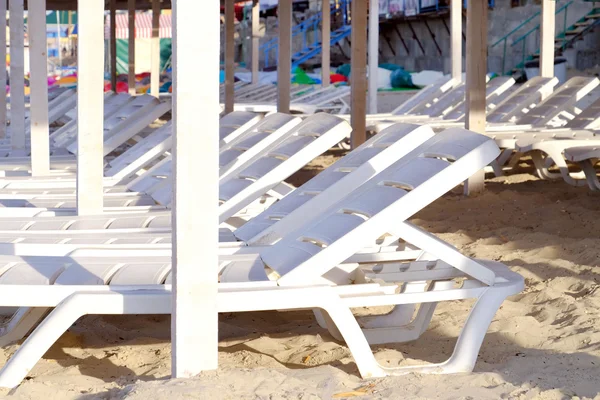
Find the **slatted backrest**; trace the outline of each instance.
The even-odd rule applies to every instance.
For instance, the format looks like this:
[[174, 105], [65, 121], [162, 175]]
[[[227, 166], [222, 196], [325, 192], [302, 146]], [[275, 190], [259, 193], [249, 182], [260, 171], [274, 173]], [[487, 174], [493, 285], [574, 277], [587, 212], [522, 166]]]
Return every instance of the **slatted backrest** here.
[[568, 107], [571, 107], [598, 86], [600, 82], [597, 77], [574, 77], [570, 79], [534, 108], [526, 114], [518, 119], [517, 123], [521, 125], [527, 124], [540, 127], [546, 125]]
[[171, 120], [164, 125], [116, 158], [109, 164], [111, 167], [105, 171], [105, 176], [121, 181], [132, 176], [141, 169], [146, 168], [153, 162], [171, 150], [172, 144], [172, 136], [171, 132], [172, 128]]
[[329, 114], [319, 113], [307, 118], [292, 130], [292, 134], [286, 135], [268, 146], [264, 151], [261, 156], [245, 168], [221, 181], [219, 199], [220, 205], [219, 209], [222, 222], [267, 192], [314, 159], [345, 138], [351, 132], [351, 127], [345, 120]]
[[271, 244], [298, 226], [308, 222], [314, 215], [318, 215], [320, 210], [327, 208], [402, 157], [433, 136], [434, 132], [430, 127], [399, 123], [386, 128], [311, 179], [306, 183], [233, 232], [237, 238], [250, 244]]
[[294, 101], [293, 104], [303, 104], [312, 105], [317, 107], [324, 106], [337, 101], [350, 94], [350, 87], [340, 87], [333, 91], [322, 94], [303, 101]]
[[578, 115], [573, 119], [567, 123], [565, 127], [573, 129], [588, 129], [595, 130], [600, 129], [600, 98], [599, 98], [587, 107]]
[[[107, 116], [104, 120], [104, 135], [105, 139], [117, 128], [129, 120], [138, 116], [146, 110], [150, 108], [153, 104], [156, 104], [160, 101], [149, 95], [142, 95], [134, 98], [121, 107], [113, 113]], [[67, 148], [72, 152], [76, 150], [77, 131], [75, 126], [70, 133], [70, 134], [60, 145]]]
[[288, 114], [276, 113], [270, 115], [265, 118], [254, 127], [241, 135], [227, 147], [227, 150], [220, 152], [219, 159], [219, 179], [223, 180], [242, 170], [248, 166], [264, 153], [266, 149], [288, 136], [293, 134], [295, 128], [303, 121], [299, 118]]
[[[514, 85], [515, 81], [512, 77], [498, 77], [491, 80], [486, 87], [486, 101], [488, 110], [495, 107], [494, 101], [501, 95]], [[460, 121], [464, 119], [465, 115], [465, 102], [460, 103], [446, 114], [445, 114], [443, 119]]]
[[135, 179], [130, 182], [127, 186], [127, 190], [137, 192], [149, 193], [150, 192], [159, 185], [162, 185], [166, 183], [171, 184], [172, 162], [171, 156], [167, 156]]
[[505, 123], [512, 122], [539, 103], [543, 100], [543, 95], [553, 88], [559, 82], [556, 77], [550, 78], [536, 77], [529, 80], [499, 103], [497, 107], [492, 110], [487, 116], [487, 122]]
[[498, 156], [499, 150], [492, 138], [454, 127], [436, 135], [407, 155], [381, 172], [313, 220], [260, 253], [271, 280], [277, 279], [279, 285], [295, 285], [323, 283], [322, 278], [354, 253], [394, 229], [396, 225], [400, 224], [484, 167]]
[[258, 123], [263, 118], [263, 114], [243, 111], [234, 111], [222, 117], [219, 122], [219, 131], [220, 147], [221, 147], [235, 139], [239, 135]]
[[[137, 111], [123, 119], [121, 123], [114, 125], [112, 129], [104, 129], [104, 137], [103, 156], [107, 155], [137, 134], [153, 122], [171, 109], [171, 104], [170, 100], [162, 102], [155, 98], [146, 105], [139, 106]], [[73, 143], [66, 148], [75, 155], [77, 151], [77, 144]], [[105, 121], [105, 125], [109, 120], [118, 118], [119, 112]]]
[[464, 103], [466, 86], [464, 82], [462, 82], [450, 90], [439, 99], [439, 101], [433, 104], [425, 110], [425, 114], [434, 117], [440, 116], [439, 117], [443, 116], [449, 112], [459, 104]]
[[[77, 118], [76, 117], [54, 132], [49, 136], [55, 148], [56, 147], [64, 147], [72, 143], [76, 140], [77, 128]], [[104, 112], [104, 119], [108, 118], [122, 108], [129, 102], [133, 101], [133, 97], [125, 93], [118, 93], [120, 94], [115, 94], [109, 97], [107, 103], [105, 103]]]
[[392, 111], [392, 115], [417, 114], [423, 110], [428, 104], [432, 104], [438, 100], [443, 94], [459, 83], [458, 81], [452, 78], [442, 78], [436, 83], [426, 86], [398, 107]]

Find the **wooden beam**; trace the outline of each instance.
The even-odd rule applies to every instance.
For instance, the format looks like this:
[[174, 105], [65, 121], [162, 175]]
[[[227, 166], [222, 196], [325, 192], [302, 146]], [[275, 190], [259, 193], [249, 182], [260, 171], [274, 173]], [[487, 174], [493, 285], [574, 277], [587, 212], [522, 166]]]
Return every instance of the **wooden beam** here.
[[111, 86], [111, 90], [116, 93], [117, 90], [117, 59], [116, 36], [116, 0], [110, 0], [110, 39], [110, 66]]
[[543, 77], [554, 77], [555, 37], [555, 16], [556, 0], [542, 0], [542, 16], [540, 38], [540, 75]]
[[451, 1], [450, 3], [451, 11], [450, 9], [451, 19], [451, 77], [460, 82], [462, 79], [462, 1]]
[[368, 109], [370, 114], [377, 114], [377, 101], [378, 79], [379, 44], [379, 1], [369, 1], [368, 53]]
[[78, 134], [77, 147], [77, 214], [82, 215], [100, 214], [103, 210], [103, 157], [104, 71], [104, 0], [78, 0], [78, 56], [77, 129]]
[[46, 16], [46, 0], [28, 0], [28, 20], [30, 75], [30, 123], [32, 176], [46, 175], [50, 173], [48, 104], [47, 61]]
[[291, 95], [291, 56], [292, 38], [291, 34], [292, 24], [292, 0], [280, 0], [278, 4], [279, 31], [278, 56], [277, 76], [278, 94], [277, 108], [278, 112], [289, 113], [290, 109]]
[[322, 23], [321, 40], [322, 46], [321, 59], [322, 69], [321, 74], [322, 86], [326, 87], [330, 85], [330, 80], [331, 48], [330, 44], [331, 28], [331, 19], [330, 0], [322, 0]]
[[151, 51], [151, 82], [150, 89], [151, 95], [158, 98], [159, 97], [160, 83], [160, 38], [159, 34], [160, 26], [160, 17], [161, 13], [160, 6], [160, 0], [152, 0], [152, 28]]
[[[488, 7], [487, 2], [481, 1], [468, 1], [467, 20], [466, 67], [466, 129], [483, 134], [486, 130], [486, 85], [487, 63], [487, 21]], [[465, 184], [465, 194], [470, 195], [478, 194], [484, 190], [484, 172], [482, 170], [470, 178]]]
[[351, 6], [352, 24], [351, 41], [352, 45], [351, 50], [351, 124], [353, 129], [351, 139], [352, 148], [356, 148], [366, 141], [366, 106], [367, 84], [366, 64], [367, 56], [367, 1], [353, 1]]
[[260, 25], [260, 7], [259, 0], [253, 0], [251, 18], [252, 16], [252, 40], [251, 44], [252, 48], [251, 52], [252, 72], [252, 84], [259, 84], [259, 65], [260, 57], [259, 53]]
[[136, 95], [135, 65], [135, 20], [136, 0], [128, 0], [128, 90], [130, 95]]
[[[0, 139], [6, 138], [7, 112], [6, 82], [7, 72], [6, 63], [2, 62], [0, 66]], [[6, 18], [0, 18], [0, 43], [6, 43]], [[0, 0], [0, 15], [6, 15], [7, 7], [7, 0]], [[0, 47], [0, 57], [2, 60], [6, 60], [6, 45]]]
[[225, 55], [224, 59], [225, 69], [225, 113], [231, 113], [234, 109], [234, 94], [235, 52], [235, 43], [234, 39], [235, 27], [235, 17], [234, 0], [225, 0]]
[[13, 0], [9, 2], [10, 14], [10, 86], [11, 108], [10, 131], [13, 153], [15, 155], [25, 155], [26, 151], [25, 122], [24, 74], [24, 4], [23, 0]]
[[[218, 365], [218, 316], [217, 311], [218, 269], [218, 204], [215, 200], [218, 196], [218, 140], [219, 124], [220, 14], [219, 1], [174, 1], [173, 15], [173, 85], [174, 193], [172, 215], [173, 239], [173, 274], [172, 357], [172, 374], [174, 378], [185, 378], [194, 376], [204, 370], [216, 369]], [[202, 54], [202, 63], [198, 62], [198, 54]], [[213, 40], [198, 40], [199, 36]]]

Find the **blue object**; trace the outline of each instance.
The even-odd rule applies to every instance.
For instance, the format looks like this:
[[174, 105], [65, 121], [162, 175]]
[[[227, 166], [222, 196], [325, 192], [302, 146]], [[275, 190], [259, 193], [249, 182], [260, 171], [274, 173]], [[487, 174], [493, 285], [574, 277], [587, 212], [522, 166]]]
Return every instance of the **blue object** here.
[[220, 70], [220, 83], [224, 83], [225, 81], [225, 72], [224, 70]]

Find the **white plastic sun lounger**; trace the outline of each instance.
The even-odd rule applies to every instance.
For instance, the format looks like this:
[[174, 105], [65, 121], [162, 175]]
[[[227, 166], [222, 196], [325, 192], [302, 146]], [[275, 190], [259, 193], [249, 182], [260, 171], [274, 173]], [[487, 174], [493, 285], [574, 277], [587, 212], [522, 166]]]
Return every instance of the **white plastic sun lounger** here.
[[[281, 182], [319, 155], [326, 151], [341, 140], [351, 128], [347, 122], [334, 116], [326, 114], [317, 114], [308, 118], [288, 132], [280, 135], [270, 134], [262, 140], [263, 150], [254, 154], [254, 159], [244, 163], [239, 163], [228, 169], [229, 173], [221, 177], [220, 186], [220, 216], [221, 222], [225, 221], [252, 204], [265, 194], [273, 195], [276, 199], [292, 190], [285, 186], [278, 191], [282, 186]], [[131, 211], [138, 211], [138, 206], [146, 207], [158, 203], [166, 206], [170, 205], [172, 188], [167, 177], [170, 173], [170, 157], [167, 157], [149, 170], [142, 176], [129, 183], [126, 188], [130, 193], [123, 193], [123, 187], [113, 187], [105, 193], [105, 207], [131, 207]], [[74, 212], [75, 197], [63, 195], [28, 195], [23, 194], [13, 195], [0, 195], [0, 206], [21, 207], [35, 207], [30, 215], [35, 215], [48, 209], [63, 209], [68, 212]], [[256, 137], [264, 136], [263, 132], [252, 132], [253, 136], [245, 140], [252, 141]], [[2, 216], [11, 215], [8, 210]]]
[[[140, 173], [142, 169], [148, 169], [154, 161], [161, 157], [166, 156], [172, 145], [171, 122], [169, 122], [116, 158], [108, 163], [108, 167], [105, 173], [104, 185], [107, 192], [124, 192], [129, 188], [123, 185], [129, 184], [134, 179], [139, 182], [135, 185], [139, 185], [144, 181], [155, 181], [150, 174], [168, 175], [171, 171]], [[234, 113], [220, 119], [222, 138], [229, 141], [221, 147], [221, 152], [234, 151], [230, 149], [244, 139], [253, 136], [258, 138], [267, 135], [272, 135], [271, 140], [287, 132], [294, 126], [300, 123], [300, 119], [284, 114], [275, 114], [271, 115], [249, 129], [244, 125], [233, 131], [231, 129], [246, 121], [258, 120], [253, 114], [241, 114]], [[65, 172], [60, 176], [36, 177], [13, 177], [5, 179], [0, 179], [0, 194], [29, 195], [75, 195], [76, 181], [74, 175]], [[227, 168], [232, 161], [243, 162], [248, 162], [270, 142], [266, 141], [246, 153], [240, 161], [226, 155], [221, 158], [229, 160], [222, 166]], [[246, 149], [239, 148], [237, 153], [243, 153]], [[144, 186], [139, 189], [147, 189], [151, 186]], [[159, 167], [151, 167], [155, 170]]]
[[[459, 129], [453, 129], [438, 135], [443, 138], [424, 144], [321, 213], [319, 217], [257, 254], [233, 257], [221, 263], [218, 304], [218, 312], [237, 312], [265, 310], [319, 309], [319, 322], [326, 325], [335, 336], [345, 341], [363, 378], [411, 373], [451, 373], [472, 371], [488, 327], [497, 310], [507, 296], [520, 292], [524, 288], [523, 278], [499, 263], [470, 259], [440, 239], [410, 224], [406, 220], [493, 160], [500, 152], [491, 139]], [[64, 258], [0, 257], [0, 305], [7, 307], [32, 307], [11, 328], [18, 331], [31, 326], [50, 308], [55, 308], [32, 333], [0, 372], [0, 387], [15, 387], [48, 349], [73, 322], [84, 314], [159, 314], [171, 312], [171, 292], [170, 257], [167, 252], [150, 254], [146, 252], [144, 256], [124, 255], [88, 258], [76, 255]], [[378, 365], [368, 344], [400, 342], [414, 338], [415, 327], [424, 331], [438, 302], [470, 299], [477, 299], [461, 333], [451, 358], [440, 364], [415, 365], [391, 368]], [[352, 259], [354, 251], [389, 232], [423, 248], [430, 256], [425, 260], [380, 264], [369, 260], [358, 263]], [[364, 329], [350, 311], [352, 307], [400, 305], [422, 304], [414, 322], [398, 325], [395, 319], [384, 316], [367, 319]], [[462, 285], [456, 285], [455, 279], [461, 279]], [[450, 155], [454, 162], [444, 161]]]
[[[104, 121], [104, 156], [110, 153], [130, 139], [154, 121], [170, 110], [171, 105], [170, 102], [162, 102], [150, 96], [139, 96], [114, 114]], [[60, 143], [54, 143], [58, 146], [52, 150], [52, 155], [68, 155], [69, 153], [76, 154], [77, 152], [76, 133], [73, 137], [67, 139]], [[0, 168], [2, 168], [2, 161], [5, 161], [10, 166], [17, 164], [30, 164], [30, 157], [8, 157], [4, 160], [0, 160]], [[60, 161], [65, 160], [59, 157], [53, 160]]]
[[[430, 127], [405, 124], [396, 124], [370, 139], [303, 185], [233, 232], [221, 229], [220, 234], [222, 254], [232, 254], [242, 247], [254, 247], [272, 244], [276, 240], [284, 236], [301, 223], [305, 223], [320, 210], [330, 206], [392, 163], [398, 160], [434, 135]], [[150, 216], [143, 214], [119, 216], [121, 229], [112, 223], [116, 220], [113, 216], [79, 217], [58, 217], [29, 219], [5, 218], [0, 231], [0, 242], [17, 243], [54, 243], [68, 246], [53, 247], [50, 254], [48, 249], [35, 248], [34, 251], [46, 251], [45, 255], [64, 255], [78, 247], [105, 245], [163, 244], [170, 243], [170, 214], [157, 212]], [[22, 253], [26, 249], [20, 246], [21, 255], [38, 255], [39, 253]]]

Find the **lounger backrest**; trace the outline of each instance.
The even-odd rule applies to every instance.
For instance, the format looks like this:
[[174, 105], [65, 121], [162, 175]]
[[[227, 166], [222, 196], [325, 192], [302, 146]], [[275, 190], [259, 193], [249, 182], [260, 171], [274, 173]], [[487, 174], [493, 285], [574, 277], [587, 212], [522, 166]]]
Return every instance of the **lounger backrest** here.
[[[141, 99], [136, 106], [137, 98], [123, 109], [131, 107], [128, 113], [120, 111], [105, 120], [103, 156], [105, 156], [113, 151], [171, 109], [171, 104], [170, 100], [164, 102], [145, 94], [144, 96], [152, 97], [152, 100], [148, 100], [146, 105]], [[78, 144], [74, 143], [66, 148], [72, 153], [76, 154]]]
[[331, 103], [338, 101], [342, 98], [350, 94], [350, 88], [346, 86], [344, 87], [336, 88], [335, 90], [325, 93], [321, 95], [315, 96], [309, 99], [306, 99], [301, 102], [299, 101], [294, 101], [293, 104], [303, 104], [312, 105], [317, 107], [321, 106], [325, 106]]
[[389, 232], [393, 232], [395, 226], [400, 224], [484, 167], [498, 156], [500, 151], [491, 138], [458, 128], [453, 128], [440, 133], [362, 185], [352, 193], [324, 212], [317, 218], [261, 252], [261, 256], [271, 280], [277, 280], [279, 285], [294, 285], [326, 283], [323, 277], [326, 273], [336, 274], [335, 268], [359, 249], [363, 248]]
[[[54, 147], [63, 147], [72, 143], [73, 139], [76, 135], [77, 131], [77, 124], [76, 109], [75, 111], [75, 115], [73, 119], [51, 134], [50, 137]], [[120, 94], [111, 95], [105, 103], [104, 110], [104, 119], [108, 118], [119, 110], [128, 102], [134, 100], [131, 96], [125, 93], [118, 93]]]
[[318, 215], [318, 211], [327, 208], [352, 191], [397, 160], [410, 152], [434, 135], [433, 130], [427, 126], [399, 123], [386, 128], [324, 170], [304, 184], [257, 216], [250, 220], [234, 232], [237, 238], [249, 244], [270, 244], [282, 237], [290, 230], [306, 222], [314, 215]]
[[570, 79], [534, 108], [515, 122], [521, 125], [528, 124], [534, 126], [543, 126], [547, 124], [560, 114], [565, 109], [572, 106], [598, 86], [600, 82], [597, 77], [574, 77]]
[[466, 86], [464, 82], [462, 82], [450, 90], [439, 99], [439, 101], [433, 104], [425, 110], [425, 114], [434, 117], [439, 116], [443, 116], [449, 112], [455, 107], [459, 104], [464, 102], [465, 96], [465, 92]]
[[219, 179], [223, 180], [245, 168], [257, 158], [266, 148], [282, 138], [287, 136], [293, 134], [293, 128], [299, 125], [303, 121], [298, 117], [281, 113], [275, 113], [266, 117], [253, 127], [240, 135], [221, 150], [219, 156]]
[[411, 97], [398, 107], [392, 111], [392, 115], [418, 114], [429, 104], [433, 104], [446, 92], [459, 83], [458, 81], [452, 78], [443, 78], [436, 82], [421, 89], [421, 90]]
[[172, 124], [170, 120], [164, 125], [123, 153], [109, 163], [110, 167], [105, 173], [105, 176], [113, 178], [121, 182], [125, 179], [130, 177], [143, 168], [147, 168], [148, 165], [172, 149]]
[[258, 123], [263, 118], [263, 114], [243, 111], [234, 111], [222, 117], [219, 121], [219, 131], [220, 147], [236, 138], [238, 134], [242, 133]]
[[321, 154], [328, 150], [349, 135], [352, 127], [344, 120], [333, 115], [323, 113], [319, 113], [307, 118], [294, 128], [291, 134], [285, 135], [267, 147], [264, 151], [262, 156], [245, 168], [221, 181], [219, 197], [220, 222], [223, 222], [283, 181]]
[[548, 93], [559, 82], [556, 77], [550, 78], [536, 77], [529, 80], [499, 103], [498, 106], [488, 113], [487, 118], [487, 122], [506, 123], [511, 122], [523, 115], [525, 111], [529, 110], [542, 101], [544, 97], [544, 93]]
[[565, 127], [573, 129], [588, 129], [595, 130], [600, 129], [600, 98], [599, 98], [587, 107], [578, 115], [572, 120], [567, 123]]
[[[512, 77], [498, 77], [493, 79], [487, 84], [486, 91], [486, 99], [487, 109], [493, 108], [496, 106], [495, 101], [512, 86], [514, 85], [515, 81]], [[455, 107], [444, 116], [444, 119], [449, 120], [455, 120], [460, 121], [464, 119], [465, 115], [465, 103], [464, 101]]]

